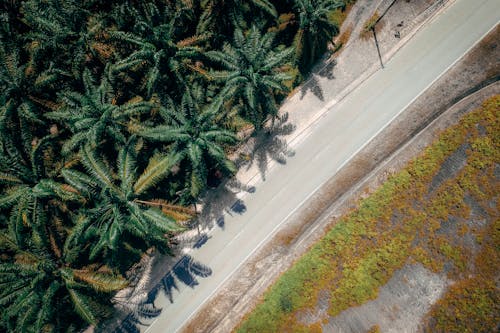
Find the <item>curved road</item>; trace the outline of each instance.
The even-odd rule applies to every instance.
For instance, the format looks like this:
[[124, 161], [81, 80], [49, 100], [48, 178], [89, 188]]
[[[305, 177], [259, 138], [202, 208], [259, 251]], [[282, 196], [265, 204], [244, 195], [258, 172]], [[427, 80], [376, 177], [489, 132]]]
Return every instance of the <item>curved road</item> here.
[[[332, 176], [354, 155], [450, 67], [500, 21], [500, 0], [456, 0], [453, 4], [424, 27], [386, 64], [385, 69], [378, 71], [342, 101], [331, 108], [321, 120], [315, 124], [309, 135], [295, 149], [295, 156], [289, 159], [284, 166], [278, 165], [271, 170], [266, 181], [258, 185], [255, 193], [246, 196], [244, 200], [247, 210], [241, 215], [225, 216], [225, 230], [213, 230], [210, 240], [203, 246], [189, 253], [194, 259], [210, 267], [214, 273], [210, 276], [199, 280], [200, 284], [193, 289], [183, 286], [174, 296], [173, 305], [161, 293], [155, 301], [157, 307], [163, 308], [163, 313], [142, 331], [150, 333], [177, 332], [217, 289], [261, 245], [265, 242], [310, 195]], [[307, 105], [296, 105], [296, 107], [307, 107]]]

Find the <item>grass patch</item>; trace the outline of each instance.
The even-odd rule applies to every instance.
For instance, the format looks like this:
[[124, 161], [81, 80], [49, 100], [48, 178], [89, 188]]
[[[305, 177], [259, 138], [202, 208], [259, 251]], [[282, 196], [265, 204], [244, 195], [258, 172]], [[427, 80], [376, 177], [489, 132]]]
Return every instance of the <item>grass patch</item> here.
[[350, 26], [344, 30], [337, 39], [336, 43], [335, 44], [333, 53], [337, 53], [344, 45], [346, 45], [349, 40], [352, 33], [352, 26]]
[[364, 26], [364, 30], [365, 32], [369, 32], [375, 28], [375, 26], [380, 18], [380, 13], [379, 15], [378, 11], [374, 11], [376, 12], [365, 22]]
[[[337, 9], [329, 13], [328, 18], [330, 22], [334, 23], [337, 27], [341, 27], [347, 16], [352, 8], [355, 1], [346, 1], [346, 7], [344, 10], [340, 9]], [[336, 40], [333, 44], [331, 49], [331, 53], [334, 54], [338, 52], [348, 41], [351, 35], [353, 27], [349, 26], [336, 38]]]
[[330, 22], [334, 24], [338, 27], [341, 27], [342, 24], [345, 20], [349, 12], [352, 7], [352, 4], [349, 4], [344, 10], [341, 8], [336, 9], [332, 11], [328, 14], [328, 18]]
[[372, 16], [368, 19], [366, 21], [363, 26], [363, 29], [360, 35], [361, 38], [366, 40], [367, 39], [371, 38], [372, 34], [372, 30], [376, 29], [375, 30], [377, 33], [382, 27], [382, 21], [377, 21], [380, 19], [380, 15], [378, 11], [375, 11]]
[[475, 269], [469, 272], [465, 278], [461, 279], [451, 286], [447, 292], [433, 307], [427, 315], [426, 322], [428, 332], [493, 332], [497, 330], [500, 319], [500, 294], [496, 283], [500, 261], [500, 219], [498, 219], [482, 230], [483, 246], [475, 258], [474, 263]]
[[[408, 260], [419, 262], [434, 271], [441, 272], [446, 264], [452, 268], [448, 273], [457, 283], [457, 288], [450, 290], [449, 301], [445, 296], [439, 309], [429, 315], [428, 323], [437, 329], [452, 332], [452, 328], [448, 329], [450, 313], [458, 313], [467, 318], [470, 312], [476, 311], [476, 317], [491, 316], [498, 322], [498, 299], [498, 290], [491, 288], [494, 274], [484, 275], [483, 284], [475, 284], [462, 279], [477, 279], [476, 272], [486, 270], [497, 272], [500, 268], [498, 259], [482, 264], [471, 264], [471, 260], [486, 260], [466, 246], [463, 235], [472, 233], [463, 225], [471, 216], [471, 210], [463, 200], [466, 195], [471, 196], [486, 214], [485, 220], [498, 220], [498, 182], [493, 171], [500, 163], [500, 96], [495, 96], [485, 102], [481, 108], [464, 116], [458, 125], [449, 128], [440, 135], [439, 139], [402, 170], [391, 177], [371, 195], [360, 202], [357, 209], [338, 220], [333, 228], [286, 272], [276, 282], [265, 294], [262, 301], [245, 319], [235, 331], [240, 332], [316, 332], [318, 324], [309, 327], [297, 321], [297, 312], [314, 309], [321, 291], [328, 290], [332, 298], [328, 313], [331, 317], [350, 307], [358, 305], [377, 297], [379, 288], [385, 284], [397, 269], [401, 268]], [[466, 164], [455, 176], [444, 181], [430, 193], [429, 188], [434, 177], [439, 171], [444, 161], [463, 144], [469, 144]], [[481, 247], [481, 253], [488, 252], [490, 257], [499, 258], [500, 244], [499, 227], [476, 226], [475, 239]], [[470, 319], [473, 330], [475, 319]], [[451, 223], [450, 216], [455, 217]]]

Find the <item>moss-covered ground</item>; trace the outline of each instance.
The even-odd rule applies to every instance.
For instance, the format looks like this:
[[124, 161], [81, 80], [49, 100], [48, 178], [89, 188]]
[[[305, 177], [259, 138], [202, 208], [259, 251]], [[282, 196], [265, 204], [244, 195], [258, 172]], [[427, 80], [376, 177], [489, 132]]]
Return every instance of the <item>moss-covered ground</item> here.
[[330, 300], [328, 315], [333, 316], [350, 307], [358, 305], [377, 297], [379, 288], [385, 284], [397, 269], [409, 262], [419, 262], [432, 271], [445, 274], [455, 282], [427, 315], [425, 320], [426, 330], [434, 332], [487, 332], [496, 330], [500, 321], [500, 294], [496, 282], [500, 268], [500, 203], [499, 199], [500, 169], [500, 95], [489, 99], [478, 109], [464, 116], [458, 124], [447, 129], [417, 158], [391, 177], [367, 198], [360, 201], [357, 208], [337, 221], [330, 231], [285, 273], [274, 284], [264, 295], [262, 301], [237, 328], [236, 332], [321, 332], [321, 320], [309, 326], [299, 322], [297, 314], [307, 309], [313, 310], [321, 293], [329, 292]]

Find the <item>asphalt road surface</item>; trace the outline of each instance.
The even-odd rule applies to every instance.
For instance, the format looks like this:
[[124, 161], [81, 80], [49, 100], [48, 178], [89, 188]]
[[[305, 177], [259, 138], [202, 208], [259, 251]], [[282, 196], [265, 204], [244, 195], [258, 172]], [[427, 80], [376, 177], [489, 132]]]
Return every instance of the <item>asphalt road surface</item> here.
[[[199, 279], [199, 284], [194, 288], [183, 286], [175, 293], [173, 305], [161, 293], [155, 301], [157, 307], [163, 308], [161, 315], [154, 319], [149, 327], [143, 327], [143, 333], [177, 332], [233, 272], [273, 234], [302, 203], [378, 133], [500, 21], [500, 0], [456, 0], [453, 4], [424, 27], [385, 65], [385, 69], [378, 71], [342, 101], [331, 108], [322, 119], [315, 124], [309, 135], [295, 149], [295, 156], [288, 159], [286, 165], [278, 165], [270, 171], [266, 181], [257, 185], [255, 193], [249, 194], [243, 200], [247, 212], [225, 216], [225, 230], [214, 229], [207, 243], [189, 254], [197, 260], [213, 270], [209, 277]], [[296, 108], [308, 108], [298, 103]]]

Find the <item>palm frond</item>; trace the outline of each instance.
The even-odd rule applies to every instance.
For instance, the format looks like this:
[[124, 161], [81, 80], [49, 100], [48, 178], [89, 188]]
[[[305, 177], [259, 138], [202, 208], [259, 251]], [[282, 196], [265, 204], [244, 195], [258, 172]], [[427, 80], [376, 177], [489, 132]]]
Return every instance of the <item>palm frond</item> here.
[[138, 203], [152, 207], [156, 207], [160, 208], [163, 213], [168, 216], [179, 222], [186, 221], [190, 219], [195, 215], [192, 209], [182, 206], [173, 204], [165, 200], [161, 199], [154, 199], [146, 201], [144, 200], [138, 200], [134, 200]]
[[2, 208], [6, 208], [10, 207], [16, 203], [20, 197], [24, 195], [29, 191], [29, 187], [27, 186], [18, 186], [4, 193], [0, 196], [0, 209]]
[[43, 296], [41, 306], [37, 310], [37, 317], [35, 325], [35, 330], [42, 332], [45, 324], [52, 320], [53, 312], [54, 309], [53, 304], [56, 300], [55, 299], [56, 294], [60, 287], [60, 283], [57, 281], [53, 281], [49, 286]]
[[190, 137], [186, 134], [185, 134], [182, 128], [177, 128], [169, 126], [164, 125], [160, 125], [153, 128], [150, 128], [139, 131], [138, 135], [151, 140], [163, 142], [184, 141]]
[[75, 309], [76, 313], [84, 320], [89, 324], [95, 325], [97, 322], [98, 311], [96, 311], [95, 307], [92, 303], [90, 297], [86, 296], [72, 288], [68, 288], [68, 292]]
[[73, 275], [76, 279], [84, 282], [93, 289], [99, 292], [109, 292], [116, 291], [122, 289], [126, 287], [128, 283], [124, 278], [110, 274], [100, 272], [96, 272], [88, 268], [81, 268], [83, 269], [73, 270]]
[[151, 223], [157, 228], [163, 232], [177, 232], [182, 231], [185, 229], [178, 225], [174, 219], [166, 215], [160, 210], [156, 208], [150, 208], [144, 211], [143, 210], [143, 214], [147, 219]]
[[78, 191], [70, 186], [65, 184], [61, 184], [49, 179], [41, 179], [33, 188], [33, 193], [39, 198], [56, 197], [63, 201], [78, 201], [82, 198], [78, 195]]
[[131, 188], [133, 182], [135, 178], [136, 168], [136, 153], [134, 147], [136, 143], [137, 139], [131, 139], [119, 152], [117, 162], [118, 170], [118, 174], [121, 181], [121, 187], [124, 192], [127, 192], [127, 189]]
[[103, 162], [95, 154], [90, 147], [86, 146], [80, 152], [82, 164], [83, 164], [88, 172], [92, 175], [96, 182], [101, 183], [99, 184], [103, 187], [112, 189], [116, 189], [111, 176], [109, 170]]
[[71, 169], [65, 169], [67, 168], [61, 170], [61, 174], [67, 183], [69, 184], [80, 193], [86, 197], [91, 197], [89, 196], [95, 195], [97, 187], [97, 182], [87, 175], [81, 172]]
[[134, 193], [138, 195], [144, 192], [150, 188], [155, 185], [167, 175], [172, 167], [178, 160], [178, 156], [172, 155], [163, 156], [161, 155], [155, 155], [149, 160], [149, 164], [141, 175], [135, 183], [134, 186]]

